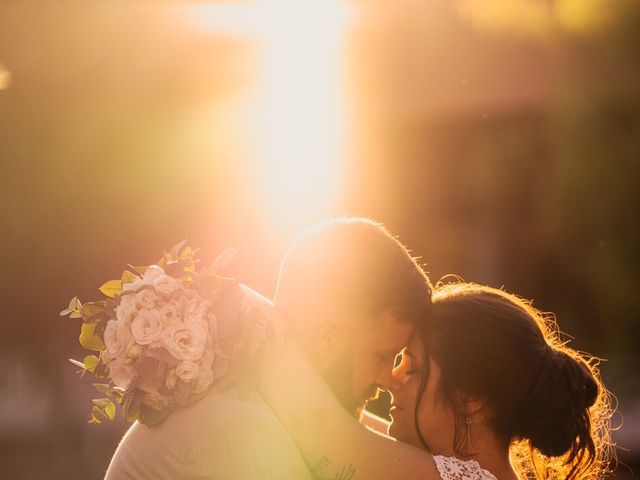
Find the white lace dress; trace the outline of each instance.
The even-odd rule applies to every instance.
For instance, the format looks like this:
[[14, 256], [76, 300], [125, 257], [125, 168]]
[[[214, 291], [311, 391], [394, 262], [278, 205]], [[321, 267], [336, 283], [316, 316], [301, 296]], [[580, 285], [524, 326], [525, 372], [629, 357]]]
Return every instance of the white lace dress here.
[[433, 457], [440, 476], [444, 480], [497, 480], [495, 476], [487, 470], [482, 468], [475, 460], [464, 461], [454, 457], [450, 457], [435, 455]]

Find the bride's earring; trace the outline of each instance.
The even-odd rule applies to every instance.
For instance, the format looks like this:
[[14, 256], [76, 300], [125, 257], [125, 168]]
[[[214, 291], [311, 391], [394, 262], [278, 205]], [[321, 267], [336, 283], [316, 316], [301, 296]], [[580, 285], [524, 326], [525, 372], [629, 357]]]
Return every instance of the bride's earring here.
[[469, 427], [472, 423], [472, 421], [471, 417], [467, 416], [465, 419], [465, 422], [467, 426], [468, 429]]

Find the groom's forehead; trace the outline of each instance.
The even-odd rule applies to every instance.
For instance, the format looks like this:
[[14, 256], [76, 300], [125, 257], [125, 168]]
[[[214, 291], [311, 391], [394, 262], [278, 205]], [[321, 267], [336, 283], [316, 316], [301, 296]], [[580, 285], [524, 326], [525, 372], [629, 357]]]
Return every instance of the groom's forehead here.
[[373, 317], [366, 327], [367, 331], [365, 335], [373, 342], [379, 344], [381, 349], [388, 348], [390, 351], [398, 346], [402, 349], [408, 342], [415, 329], [415, 325], [411, 322], [405, 321], [390, 309], [389, 309]]

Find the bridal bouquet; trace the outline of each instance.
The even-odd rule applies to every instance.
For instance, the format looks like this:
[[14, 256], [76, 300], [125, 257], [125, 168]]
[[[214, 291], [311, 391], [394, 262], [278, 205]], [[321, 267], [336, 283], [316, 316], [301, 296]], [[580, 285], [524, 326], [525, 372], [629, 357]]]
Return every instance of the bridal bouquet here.
[[247, 288], [238, 284], [234, 279], [221, 276], [217, 273], [233, 259], [236, 250], [226, 250], [209, 267], [199, 270], [197, 252], [181, 242], [168, 252], [154, 265], [139, 267], [128, 266], [119, 279], [106, 282], [99, 288], [105, 299], [82, 303], [75, 296], [60, 315], [83, 319], [79, 341], [85, 349], [93, 351], [81, 361], [69, 360], [81, 369], [81, 374], [89, 373], [102, 380], [92, 384], [104, 396], [93, 400], [90, 423], [98, 423], [115, 418], [117, 404], [123, 407], [125, 418], [130, 421], [138, 420], [149, 425], [159, 423], [172, 411], [204, 396], [215, 382], [226, 376], [235, 364], [243, 363], [238, 358], [248, 358], [257, 351], [266, 331], [266, 317], [253, 307], [258, 302], [247, 300]]

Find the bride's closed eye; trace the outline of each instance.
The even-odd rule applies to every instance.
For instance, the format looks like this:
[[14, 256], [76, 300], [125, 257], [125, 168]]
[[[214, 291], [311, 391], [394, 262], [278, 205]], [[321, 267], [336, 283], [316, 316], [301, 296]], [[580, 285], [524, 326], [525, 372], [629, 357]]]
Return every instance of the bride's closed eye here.
[[404, 383], [410, 379], [414, 375], [419, 372], [416, 363], [415, 358], [405, 347], [396, 357], [393, 370], [393, 377], [402, 383]]

